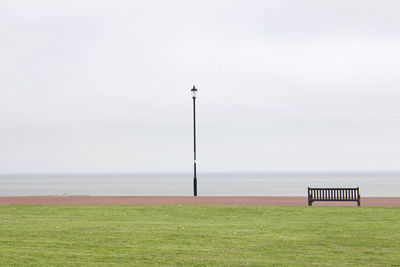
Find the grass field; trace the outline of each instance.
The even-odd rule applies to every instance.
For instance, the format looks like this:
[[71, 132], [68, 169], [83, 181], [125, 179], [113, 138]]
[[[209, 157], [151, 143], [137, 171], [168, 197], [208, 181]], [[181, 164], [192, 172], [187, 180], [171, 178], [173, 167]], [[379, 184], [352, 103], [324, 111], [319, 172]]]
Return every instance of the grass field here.
[[179, 266], [183, 265], [190, 266], [303, 266], [315, 265], [322, 266], [400, 266], [400, 208], [354, 207], [292, 207], [254, 206], [250, 207], [228, 206], [187, 206], [183, 205], [147, 206], [35, 206], [1, 205], [0, 210], [0, 266], [67, 266], [86, 265]]

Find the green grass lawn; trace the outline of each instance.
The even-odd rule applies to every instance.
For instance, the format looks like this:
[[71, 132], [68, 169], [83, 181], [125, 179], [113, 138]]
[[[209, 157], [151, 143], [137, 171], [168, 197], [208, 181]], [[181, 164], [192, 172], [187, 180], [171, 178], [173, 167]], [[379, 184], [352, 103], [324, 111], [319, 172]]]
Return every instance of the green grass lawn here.
[[127, 265], [140, 266], [150, 265], [189, 266], [259, 266], [278, 265], [307, 266], [311, 265], [324, 266], [400, 266], [400, 208], [366, 207], [294, 207], [254, 206], [250, 207], [234, 206], [194, 206], [176, 205], [154, 206], [38, 206], [0, 205], [0, 266], [9, 266], [13, 265], [26, 266], [32, 265], [37, 266]]

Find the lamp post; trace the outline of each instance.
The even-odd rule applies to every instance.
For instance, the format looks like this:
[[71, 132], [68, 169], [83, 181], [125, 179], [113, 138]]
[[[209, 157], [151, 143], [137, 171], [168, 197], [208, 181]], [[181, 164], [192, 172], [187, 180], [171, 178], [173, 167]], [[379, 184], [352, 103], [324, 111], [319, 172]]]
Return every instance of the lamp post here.
[[193, 102], [193, 122], [194, 146], [194, 177], [193, 182], [194, 196], [197, 196], [197, 183], [196, 164], [196, 118], [195, 107], [195, 103], [197, 90], [194, 85], [193, 88], [191, 90]]

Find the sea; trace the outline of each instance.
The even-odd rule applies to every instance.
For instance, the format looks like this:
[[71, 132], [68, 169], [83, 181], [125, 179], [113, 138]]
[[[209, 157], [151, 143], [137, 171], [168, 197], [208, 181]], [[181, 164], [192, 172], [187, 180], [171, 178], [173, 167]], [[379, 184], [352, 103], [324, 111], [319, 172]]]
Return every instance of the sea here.
[[[307, 187], [359, 187], [361, 196], [400, 197], [400, 172], [275, 172], [259, 172], [255, 173], [245, 172], [225, 172], [203, 173], [197, 173], [199, 196], [307, 196]], [[72, 196], [178, 196], [193, 196], [193, 173], [113, 173], [91, 174], [85, 174], [0, 174], [0, 196], [44, 196], [49, 195]]]

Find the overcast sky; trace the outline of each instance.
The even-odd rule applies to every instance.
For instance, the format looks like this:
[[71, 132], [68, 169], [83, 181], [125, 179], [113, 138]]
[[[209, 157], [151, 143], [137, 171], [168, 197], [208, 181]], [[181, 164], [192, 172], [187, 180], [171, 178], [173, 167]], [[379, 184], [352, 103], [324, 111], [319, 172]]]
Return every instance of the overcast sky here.
[[400, 170], [400, 1], [320, 1], [208, 1], [85, 1], [79, 0], [57, 1], [25, 1], [1, 0], [0, 5], [0, 173], [75, 172], [137, 172], [192, 171], [192, 103], [190, 89], [194, 84], [199, 88], [198, 105], [198, 171], [293, 171]]

